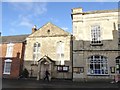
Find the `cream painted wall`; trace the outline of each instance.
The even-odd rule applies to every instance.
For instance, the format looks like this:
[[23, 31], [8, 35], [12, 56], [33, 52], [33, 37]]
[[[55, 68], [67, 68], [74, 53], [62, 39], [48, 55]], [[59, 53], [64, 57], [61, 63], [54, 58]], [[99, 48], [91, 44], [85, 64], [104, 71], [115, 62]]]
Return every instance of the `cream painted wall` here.
[[91, 26], [94, 25], [100, 25], [101, 29], [101, 39], [104, 40], [113, 40], [113, 37], [112, 32], [114, 29], [114, 23], [116, 24], [116, 28], [117, 28], [118, 20], [118, 12], [111, 12], [107, 13], [98, 13], [90, 14], [80, 15], [82, 14], [73, 15], [73, 35], [75, 36], [76, 40], [83, 40], [87, 41], [91, 40]]

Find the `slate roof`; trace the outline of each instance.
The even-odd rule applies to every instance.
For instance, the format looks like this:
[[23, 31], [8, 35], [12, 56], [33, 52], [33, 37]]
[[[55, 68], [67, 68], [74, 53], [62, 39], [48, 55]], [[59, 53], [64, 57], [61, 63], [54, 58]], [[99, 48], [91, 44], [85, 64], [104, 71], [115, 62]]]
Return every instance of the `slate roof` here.
[[20, 35], [8, 36], [1, 36], [0, 39], [2, 42], [3, 43], [11, 43], [24, 42], [27, 36], [28, 38], [29, 34], [25, 34], [27, 35]]

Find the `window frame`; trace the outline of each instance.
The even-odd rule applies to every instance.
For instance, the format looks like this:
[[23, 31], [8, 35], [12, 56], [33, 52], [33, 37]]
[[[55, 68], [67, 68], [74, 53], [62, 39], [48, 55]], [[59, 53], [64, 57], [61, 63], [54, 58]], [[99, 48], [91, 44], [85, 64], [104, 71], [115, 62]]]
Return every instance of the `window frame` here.
[[[11, 59], [6, 59], [4, 62], [4, 69], [3, 74], [10, 74], [11, 73], [11, 69], [12, 61]], [[10, 64], [9, 72], [6, 72], [7, 64], [7, 63], [11, 63]]]
[[95, 46], [100, 45], [104, 45], [102, 44], [101, 35], [101, 29], [100, 25], [92, 25], [91, 28], [91, 38], [90, 45]]
[[[108, 62], [108, 61], [107, 57], [106, 57], [99, 55], [95, 55], [88, 57], [87, 62], [87, 75], [109, 75]], [[96, 56], [100, 57], [98, 59], [94, 57]], [[92, 68], [92, 69], [91, 70], [91, 68]]]
[[59, 61], [60, 61], [60, 65], [64, 65], [65, 61], [64, 63], [64, 58], [65, 46], [64, 42], [60, 41], [58, 41], [56, 47], [56, 56]]
[[33, 58], [34, 64], [37, 64], [37, 60], [40, 59], [40, 50], [41, 44], [37, 42], [33, 44]]
[[12, 43], [11, 43], [7, 44], [6, 58], [7, 57], [12, 57], [13, 53], [13, 50], [14, 46], [13, 48], [14, 44]]

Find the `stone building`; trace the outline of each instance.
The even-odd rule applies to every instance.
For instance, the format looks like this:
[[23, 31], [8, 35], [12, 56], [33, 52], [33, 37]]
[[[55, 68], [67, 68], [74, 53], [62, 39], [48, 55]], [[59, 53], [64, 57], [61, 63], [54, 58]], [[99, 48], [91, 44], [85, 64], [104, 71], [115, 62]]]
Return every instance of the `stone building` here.
[[72, 48], [71, 42], [72, 44], [72, 35], [65, 31], [53, 24], [49, 22], [41, 27], [42, 28], [36, 29], [36, 25], [33, 29], [32, 27], [32, 34], [27, 37], [26, 40], [26, 45], [24, 61], [24, 67], [28, 70], [30, 74], [29, 76], [32, 77], [37, 77], [38, 80], [44, 78], [44, 74], [47, 69], [50, 73], [51, 78], [59, 78], [68, 79], [72, 79], [72, 56], [71, 52]]
[[0, 57], [0, 63], [1, 61], [0, 68], [1, 66], [0, 72], [0, 76], [4, 78], [18, 78], [22, 70], [23, 64], [24, 55], [25, 43], [25, 38], [29, 35], [17, 35], [13, 36], [1, 36], [0, 39], [1, 40], [0, 47], [0, 52], [1, 50]]
[[80, 81], [88, 80], [86, 81], [93, 80], [110, 80], [114, 78], [114, 75], [119, 74], [120, 74], [120, 32], [120, 24], [118, 20], [118, 15], [119, 17], [118, 10], [106, 10], [83, 12], [82, 8], [75, 8], [73, 9], [72, 10], [72, 15], [71, 13], [72, 18], [73, 28], [73, 34], [74, 38], [73, 45], [73, 80], [82, 80]]

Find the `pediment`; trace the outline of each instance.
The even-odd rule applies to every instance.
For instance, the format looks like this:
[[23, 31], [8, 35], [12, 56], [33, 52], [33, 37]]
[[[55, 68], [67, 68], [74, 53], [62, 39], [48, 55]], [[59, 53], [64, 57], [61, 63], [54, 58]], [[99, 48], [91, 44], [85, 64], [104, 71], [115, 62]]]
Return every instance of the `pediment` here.
[[49, 63], [56, 62], [52, 60], [52, 59], [45, 55], [46, 56], [44, 56], [38, 61], [39, 63], [43, 62], [45, 63]]
[[28, 37], [48, 37], [61, 36], [67, 36], [71, 34], [67, 32], [55, 25], [49, 22], [49, 23], [46, 24], [33, 33]]

